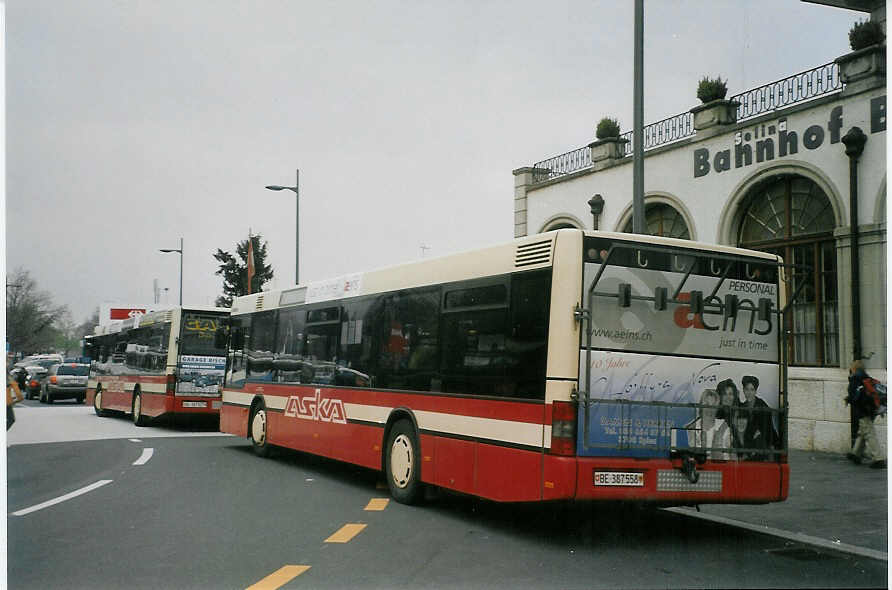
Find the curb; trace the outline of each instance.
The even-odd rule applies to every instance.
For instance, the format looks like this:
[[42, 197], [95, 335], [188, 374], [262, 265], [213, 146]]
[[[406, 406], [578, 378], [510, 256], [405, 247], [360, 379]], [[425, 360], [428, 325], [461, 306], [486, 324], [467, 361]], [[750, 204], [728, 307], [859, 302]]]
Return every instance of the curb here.
[[689, 508], [671, 507], [664, 510], [678, 514], [745, 529], [755, 532], [769, 535], [826, 549], [847, 553], [881, 561], [889, 562], [887, 552], [851, 545], [837, 541], [833, 541], [800, 533], [796, 533], [763, 525], [757, 525], [719, 516], [702, 513]]

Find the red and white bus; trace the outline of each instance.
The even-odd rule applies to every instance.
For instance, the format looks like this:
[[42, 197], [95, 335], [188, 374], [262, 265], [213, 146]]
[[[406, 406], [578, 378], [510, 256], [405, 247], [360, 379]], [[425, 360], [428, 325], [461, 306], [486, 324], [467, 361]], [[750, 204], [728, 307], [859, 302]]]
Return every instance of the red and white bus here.
[[92, 359], [86, 398], [100, 417], [114, 411], [130, 413], [135, 424], [143, 427], [152, 419], [165, 415], [188, 414], [218, 415], [222, 404], [220, 390], [225, 370], [229, 309], [203, 306], [155, 311], [97, 328], [96, 334], [85, 338], [84, 354]]
[[788, 488], [786, 375], [779, 326], [785, 299], [782, 262], [776, 255], [687, 241], [627, 234], [560, 230], [481, 250], [237, 298], [232, 309], [232, 328], [220, 430], [250, 439], [257, 454], [266, 455], [272, 446], [286, 447], [384, 471], [393, 498], [411, 503], [425, 484], [504, 502], [570, 499], [643, 501], [667, 505], [711, 503], [764, 503], [785, 500]]

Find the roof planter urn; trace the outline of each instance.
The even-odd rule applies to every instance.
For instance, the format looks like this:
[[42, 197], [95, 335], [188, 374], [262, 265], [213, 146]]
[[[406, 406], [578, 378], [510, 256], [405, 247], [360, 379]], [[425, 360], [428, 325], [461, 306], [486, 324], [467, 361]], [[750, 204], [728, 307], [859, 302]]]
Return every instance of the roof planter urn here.
[[587, 145], [591, 150], [591, 159], [593, 164], [604, 160], [613, 159], [619, 159], [625, 157], [625, 145], [629, 140], [619, 137], [605, 137]]
[[698, 131], [720, 125], [734, 124], [737, 120], [737, 110], [740, 105], [737, 101], [721, 99], [716, 99], [697, 106], [690, 110], [694, 118], [694, 129]]
[[839, 65], [841, 81], [846, 85], [845, 91], [848, 93], [861, 91], [872, 87], [885, 85], [886, 71], [886, 44], [875, 44], [847, 54], [836, 59], [835, 63]]

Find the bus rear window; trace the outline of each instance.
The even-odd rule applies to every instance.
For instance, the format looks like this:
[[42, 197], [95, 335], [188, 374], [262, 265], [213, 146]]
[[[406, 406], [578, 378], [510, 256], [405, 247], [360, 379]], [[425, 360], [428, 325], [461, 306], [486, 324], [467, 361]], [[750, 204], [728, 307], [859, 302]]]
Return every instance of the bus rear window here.
[[747, 256], [675, 247], [639, 244], [601, 238], [586, 238], [584, 245], [584, 297], [590, 290], [594, 297], [591, 319], [592, 330], [591, 347], [596, 349], [687, 356], [707, 356], [737, 360], [778, 362], [778, 320], [776, 312], [780, 302], [778, 274], [773, 261]]

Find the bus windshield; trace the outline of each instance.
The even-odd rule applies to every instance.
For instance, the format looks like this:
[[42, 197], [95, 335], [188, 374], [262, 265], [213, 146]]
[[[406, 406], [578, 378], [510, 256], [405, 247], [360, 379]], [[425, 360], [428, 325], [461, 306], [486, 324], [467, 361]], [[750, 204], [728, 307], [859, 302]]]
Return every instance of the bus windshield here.
[[180, 346], [180, 354], [190, 355], [225, 356], [227, 343], [226, 334], [225, 315], [205, 312], [184, 312]]

